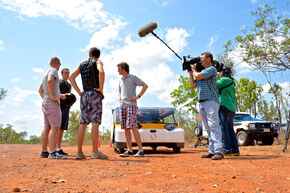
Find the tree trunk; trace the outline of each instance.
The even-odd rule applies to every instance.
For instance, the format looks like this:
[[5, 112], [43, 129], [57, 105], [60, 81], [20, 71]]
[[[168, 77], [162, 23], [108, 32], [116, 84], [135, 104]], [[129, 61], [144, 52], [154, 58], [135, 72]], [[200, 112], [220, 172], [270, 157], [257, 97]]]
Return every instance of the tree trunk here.
[[263, 71], [262, 71], [266, 78], [268, 83], [269, 83], [270, 87], [270, 89], [272, 89], [274, 97], [275, 97], [275, 101], [278, 112], [278, 115], [280, 123], [281, 123], [282, 120], [280, 108], [278, 97], [276, 92], [274, 92], [274, 90], [270, 80], [269, 81], [269, 77], [267, 73]]

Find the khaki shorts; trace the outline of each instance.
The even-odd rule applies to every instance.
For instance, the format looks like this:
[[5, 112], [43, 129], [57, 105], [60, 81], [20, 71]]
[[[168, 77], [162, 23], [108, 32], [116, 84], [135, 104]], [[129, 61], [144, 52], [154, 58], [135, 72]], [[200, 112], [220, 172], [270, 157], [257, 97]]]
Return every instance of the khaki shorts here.
[[42, 105], [42, 109], [44, 116], [44, 126], [59, 127], [61, 126], [61, 113], [60, 106], [57, 102], [51, 101], [43, 101]]

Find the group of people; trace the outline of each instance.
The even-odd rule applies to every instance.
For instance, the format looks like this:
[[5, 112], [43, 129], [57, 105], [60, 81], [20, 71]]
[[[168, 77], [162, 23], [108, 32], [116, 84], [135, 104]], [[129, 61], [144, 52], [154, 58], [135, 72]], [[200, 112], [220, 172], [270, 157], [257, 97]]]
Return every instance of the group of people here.
[[[69, 117], [70, 106], [63, 102], [71, 91], [71, 85], [80, 96], [80, 108], [81, 112], [80, 121], [80, 126], [78, 130], [78, 141], [76, 159], [87, 159], [82, 149], [86, 129], [88, 124], [92, 124], [91, 132], [92, 146], [92, 150], [91, 159], [108, 159], [108, 156], [99, 151], [98, 146], [99, 126], [102, 120], [102, 100], [105, 98], [103, 93], [105, 78], [105, 74], [102, 61], [99, 58], [101, 53], [98, 48], [92, 47], [89, 51], [89, 58], [80, 64], [74, 72], [70, 75], [69, 69], [65, 68], [61, 70], [62, 80], [59, 79], [58, 72], [61, 65], [60, 59], [56, 57], [51, 57], [50, 66], [44, 77], [39, 89], [39, 94], [43, 100], [42, 105], [42, 109], [44, 117], [44, 127], [41, 136], [42, 151], [40, 155], [41, 158], [60, 159], [66, 159], [68, 154], [61, 149], [61, 142], [64, 130], [67, 130]], [[119, 156], [124, 157], [133, 156], [138, 157], [144, 157], [144, 152], [142, 148], [142, 144], [140, 135], [138, 131], [137, 118], [137, 100], [140, 99], [148, 87], [146, 83], [136, 76], [129, 73], [129, 65], [124, 62], [117, 65], [119, 74], [122, 76], [119, 82], [119, 89], [118, 98], [120, 102], [120, 114], [121, 128], [125, 130], [125, 133], [128, 150]], [[131, 133], [131, 129], [138, 146], [138, 152], [134, 155], [132, 150]], [[83, 89], [81, 91], [75, 79], [81, 75]], [[142, 88], [139, 94], [136, 95], [136, 86], [141, 86]], [[49, 141], [49, 151], [46, 149]]]
[[[92, 151], [91, 158], [96, 159], [106, 159], [109, 157], [98, 150], [98, 145], [99, 125], [101, 124], [102, 116], [102, 100], [105, 98], [103, 93], [105, 78], [105, 74], [102, 61], [99, 58], [101, 53], [98, 48], [94, 47], [89, 50], [89, 58], [80, 64], [77, 68], [71, 75], [68, 68], [61, 69], [62, 80], [59, 79], [58, 72], [61, 65], [60, 59], [56, 57], [51, 57], [50, 66], [44, 77], [39, 89], [39, 93], [43, 100], [42, 105], [42, 109], [44, 117], [44, 128], [41, 135], [42, 150], [40, 157], [44, 158], [59, 159], [66, 159], [67, 154], [60, 148], [64, 130], [67, 130], [68, 126], [70, 106], [63, 102], [67, 99], [67, 94], [71, 93], [71, 86], [80, 96], [80, 108], [81, 112], [80, 121], [80, 126], [78, 130], [78, 141], [76, 159], [85, 159], [86, 157], [82, 149], [86, 129], [88, 124], [92, 123], [91, 133], [92, 145]], [[236, 136], [233, 127], [233, 119], [236, 109], [235, 88], [230, 68], [225, 66], [219, 73], [221, 78], [217, 81], [217, 69], [212, 65], [213, 59], [212, 53], [207, 52], [201, 53], [201, 63], [204, 68], [201, 72], [197, 71], [195, 65], [191, 65], [192, 71], [189, 71], [189, 81], [192, 89], [198, 88], [199, 113], [202, 119], [203, 125], [208, 134], [209, 144], [209, 152], [201, 157], [204, 158], [210, 158], [214, 160], [224, 159], [224, 155], [229, 156], [237, 156], [240, 154]], [[118, 72], [122, 76], [119, 83], [118, 99], [120, 103], [120, 118], [121, 128], [125, 130], [125, 136], [128, 150], [120, 154], [121, 157], [135, 156], [142, 157], [144, 156], [140, 134], [138, 130], [137, 119], [137, 102], [144, 94], [149, 85], [136, 76], [129, 73], [129, 65], [125, 62], [117, 64]], [[134, 155], [132, 149], [131, 130], [138, 146], [138, 152]], [[81, 74], [83, 90], [81, 90], [75, 79]], [[142, 86], [140, 93], [136, 95], [136, 86]], [[49, 152], [46, 148], [49, 140]]]
[[208, 134], [209, 146], [209, 150], [207, 154], [202, 155], [202, 158], [210, 158], [213, 160], [220, 160], [224, 158], [224, 156], [239, 156], [240, 154], [237, 139], [233, 127], [233, 120], [236, 110], [235, 88], [230, 68], [225, 66], [219, 73], [221, 78], [217, 81], [217, 69], [212, 65], [213, 61], [213, 55], [209, 52], [205, 52], [201, 54], [201, 62], [204, 69], [200, 72], [197, 71], [195, 65], [191, 65], [191, 71], [189, 71], [189, 80], [191, 88], [193, 89], [197, 88], [198, 92], [199, 109], [199, 113], [202, 119], [203, 126]]

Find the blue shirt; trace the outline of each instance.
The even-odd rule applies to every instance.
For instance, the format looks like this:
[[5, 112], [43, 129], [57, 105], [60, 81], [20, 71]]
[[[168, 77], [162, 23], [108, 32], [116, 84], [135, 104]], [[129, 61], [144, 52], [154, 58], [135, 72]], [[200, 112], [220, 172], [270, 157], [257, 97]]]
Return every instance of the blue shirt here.
[[206, 100], [213, 100], [219, 103], [219, 100], [217, 91], [216, 87], [217, 75], [217, 71], [215, 67], [214, 66], [210, 66], [203, 70], [201, 72], [204, 78], [200, 80], [195, 80], [196, 84], [197, 84], [198, 94], [198, 99], [199, 101]]

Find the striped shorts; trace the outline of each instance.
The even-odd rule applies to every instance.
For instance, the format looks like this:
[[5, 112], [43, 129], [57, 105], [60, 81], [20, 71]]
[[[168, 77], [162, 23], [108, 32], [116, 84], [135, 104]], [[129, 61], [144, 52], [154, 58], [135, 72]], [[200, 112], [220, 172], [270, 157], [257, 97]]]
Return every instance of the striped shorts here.
[[103, 96], [98, 92], [94, 90], [87, 90], [89, 91], [84, 91], [80, 99], [80, 104], [81, 114], [80, 123], [83, 124], [87, 123], [88, 124], [92, 122], [93, 123], [97, 123], [101, 124], [102, 116], [102, 102]]
[[138, 128], [137, 121], [137, 117], [138, 107], [133, 105], [129, 105], [131, 106], [120, 107], [120, 120], [121, 128], [123, 129], [130, 128], [134, 128], [132, 127]]

